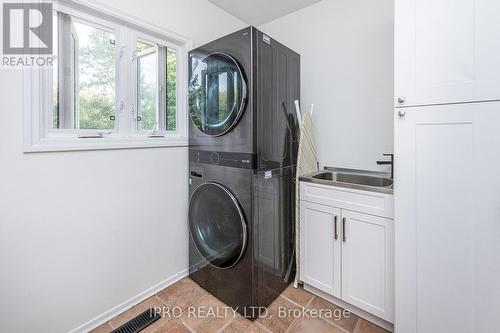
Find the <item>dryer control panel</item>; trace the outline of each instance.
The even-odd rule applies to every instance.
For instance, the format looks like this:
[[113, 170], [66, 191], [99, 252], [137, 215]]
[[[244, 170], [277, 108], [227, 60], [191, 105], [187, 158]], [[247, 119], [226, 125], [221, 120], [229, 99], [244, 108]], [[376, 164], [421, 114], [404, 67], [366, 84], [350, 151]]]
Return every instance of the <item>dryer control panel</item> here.
[[190, 160], [191, 162], [225, 166], [230, 167], [240, 168], [247, 169], [256, 169], [256, 158], [255, 154], [243, 153], [226, 152], [208, 151], [190, 150]]

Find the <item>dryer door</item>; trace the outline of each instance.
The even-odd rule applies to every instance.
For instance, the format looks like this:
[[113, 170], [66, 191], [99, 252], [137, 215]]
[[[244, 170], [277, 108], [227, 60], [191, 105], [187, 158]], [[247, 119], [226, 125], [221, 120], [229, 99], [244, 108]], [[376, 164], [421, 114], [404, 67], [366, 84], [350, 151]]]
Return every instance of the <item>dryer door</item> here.
[[226, 188], [219, 184], [210, 182], [201, 185], [192, 194], [189, 205], [189, 227], [191, 236], [196, 247], [200, 253], [206, 260], [210, 264], [218, 268], [225, 269], [232, 267], [239, 261], [243, 254], [246, 247], [247, 239], [247, 227], [243, 213], [234, 195]]
[[217, 52], [213, 53], [201, 60], [193, 56], [190, 60], [189, 105], [191, 118], [195, 126], [204, 133], [211, 136], [219, 136], [228, 132], [236, 125], [244, 110], [247, 96], [247, 86], [241, 69], [236, 60], [227, 54]]

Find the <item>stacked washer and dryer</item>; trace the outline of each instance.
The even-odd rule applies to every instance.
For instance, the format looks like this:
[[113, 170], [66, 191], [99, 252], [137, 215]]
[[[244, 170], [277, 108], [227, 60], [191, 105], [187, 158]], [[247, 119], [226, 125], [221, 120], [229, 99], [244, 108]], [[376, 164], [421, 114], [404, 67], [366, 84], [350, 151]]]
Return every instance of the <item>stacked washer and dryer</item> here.
[[298, 124], [293, 102], [300, 98], [300, 55], [254, 28], [249, 27], [193, 50], [189, 55], [189, 109], [190, 113], [189, 166], [190, 191], [189, 214], [190, 247], [189, 251], [190, 277], [202, 287], [225, 303], [247, 317], [254, 318], [278, 296], [294, 277], [295, 270], [294, 263], [295, 174], [298, 144]]

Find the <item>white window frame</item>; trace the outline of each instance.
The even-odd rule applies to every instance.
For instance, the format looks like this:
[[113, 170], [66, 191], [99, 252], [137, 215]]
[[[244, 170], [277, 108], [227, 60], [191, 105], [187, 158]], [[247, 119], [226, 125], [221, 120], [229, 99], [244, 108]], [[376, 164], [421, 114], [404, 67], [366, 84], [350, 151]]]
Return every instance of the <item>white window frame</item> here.
[[[137, 42], [141, 41], [141, 42], [153, 44], [153, 48], [147, 51], [147, 54], [142, 56], [146, 56], [155, 53], [157, 62], [156, 60], [155, 69], [159, 72], [156, 78], [156, 82], [157, 88], [156, 93], [158, 94], [156, 97], [156, 116], [158, 120], [158, 126], [161, 126], [161, 121], [163, 117], [162, 112], [163, 112], [162, 103], [163, 101], [160, 88], [160, 83], [162, 79], [163, 75], [157, 70], [161, 67], [159, 65], [161, 60], [160, 55], [160, 48], [157, 44], [145, 39], [141, 37], [142, 38], [137, 38]], [[135, 101], [134, 105], [135, 113], [135, 118], [139, 117], [140, 106], [139, 103], [139, 87], [140, 83], [138, 73], [139, 75], [139, 61], [140, 57], [136, 49], [136, 54], [134, 63], [136, 67], [133, 67], [132, 74], [133, 79], [132, 80], [135, 84], [134, 91]], [[137, 129], [137, 133], [147, 133], [149, 130], [139, 129], [141, 124], [138, 120], [135, 124]]]
[[[52, 130], [53, 113], [52, 68], [24, 68], [24, 152], [31, 152], [87, 150], [184, 146], [188, 145], [187, 67], [188, 51], [193, 43], [186, 38], [149, 23], [134, 18], [103, 5], [87, 0], [75, 0], [71, 1], [54, 1], [54, 9], [93, 24], [114, 30], [116, 42], [115, 97], [115, 128], [109, 132], [94, 130]], [[169, 48], [175, 50], [177, 67], [176, 80], [176, 130], [155, 132], [149, 131], [137, 131], [137, 117], [136, 56], [136, 44], [138, 39], [158, 44], [158, 62], [160, 66], [164, 61], [159, 50]], [[166, 99], [160, 98], [160, 103], [166, 112]], [[163, 75], [158, 75], [158, 86], [164, 83]], [[159, 98], [165, 93], [158, 90]], [[160, 116], [160, 121], [164, 121], [163, 116]], [[125, 81], [128, 84], [118, 84]]]
[[[179, 97], [179, 75], [182, 75], [179, 69], [180, 68], [179, 55], [175, 46], [169, 42], [158, 38], [152, 35], [140, 32], [138, 32], [133, 35], [133, 39], [136, 45], [139, 41], [152, 44], [156, 46], [157, 61], [156, 66], [158, 68], [166, 68], [167, 49], [173, 49], [176, 53], [176, 92], [177, 100]], [[159, 129], [158, 134], [163, 135], [175, 135], [180, 132], [177, 125], [179, 122], [179, 111], [176, 112], [176, 131], [166, 131], [163, 126], [166, 124], [167, 106], [167, 102], [165, 92], [167, 88], [165, 85], [167, 72], [162, 70], [158, 72], [157, 81], [157, 92], [162, 95], [157, 96], [157, 111], [159, 115], [158, 119], [159, 123]], [[132, 82], [136, 83], [134, 86], [130, 96], [135, 100], [135, 104], [137, 104], [138, 98], [138, 91], [137, 89], [139, 81], [137, 76], [138, 68], [137, 56], [133, 56], [134, 61], [132, 65]], [[144, 130], [138, 130], [138, 135], [150, 134], [152, 131]], [[136, 117], [138, 116], [139, 106], [137, 105], [133, 105]], [[176, 100], [176, 110], [178, 110], [179, 105]], [[137, 123], [131, 125], [137, 127]], [[183, 84], [188, 84], [184, 80]], [[136, 49], [133, 53], [137, 54]], [[185, 93], [187, 94], [187, 88]]]

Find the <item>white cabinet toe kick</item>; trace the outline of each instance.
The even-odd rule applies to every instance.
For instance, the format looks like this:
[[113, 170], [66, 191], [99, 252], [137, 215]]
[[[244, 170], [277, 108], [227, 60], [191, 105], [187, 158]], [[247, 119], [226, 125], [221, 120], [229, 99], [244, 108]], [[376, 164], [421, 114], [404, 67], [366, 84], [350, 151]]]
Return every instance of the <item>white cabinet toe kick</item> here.
[[393, 194], [379, 193], [306, 182], [302, 181], [300, 187], [301, 196], [300, 207], [300, 279], [304, 284], [305, 289], [393, 332], [394, 312], [394, 202]]

